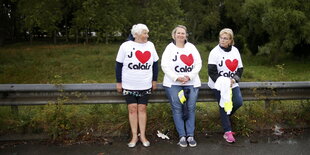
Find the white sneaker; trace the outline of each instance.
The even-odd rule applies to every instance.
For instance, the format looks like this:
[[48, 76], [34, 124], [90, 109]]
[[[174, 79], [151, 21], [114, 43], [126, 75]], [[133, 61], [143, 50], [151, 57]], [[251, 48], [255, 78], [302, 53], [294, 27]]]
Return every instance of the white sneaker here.
[[178, 143], [178, 145], [180, 145], [182, 147], [187, 147], [187, 145], [188, 145], [185, 137], [181, 137]]
[[198, 144], [197, 143], [194, 138], [195, 137], [189, 137], [188, 136], [187, 141], [190, 147], [194, 147]]

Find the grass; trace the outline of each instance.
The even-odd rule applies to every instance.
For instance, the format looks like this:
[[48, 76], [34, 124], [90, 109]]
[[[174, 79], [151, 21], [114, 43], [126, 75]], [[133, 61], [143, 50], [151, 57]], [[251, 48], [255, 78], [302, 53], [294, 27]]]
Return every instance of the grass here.
[[[47, 84], [78, 83], [115, 83], [115, 77], [114, 68], [116, 55], [120, 44], [104, 45], [106, 44], [92, 45], [77, 44], [51, 45], [39, 43], [31, 45], [24, 43], [20, 43], [0, 48], [0, 84], [14, 83], [14, 84], [37, 83]], [[98, 133], [106, 135], [121, 135], [129, 133], [128, 114], [126, 105], [63, 105], [61, 100], [56, 103], [43, 106], [19, 106], [19, 116], [11, 114], [11, 107], [3, 106], [0, 107], [0, 134], [25, 133], [48, 133], [53, 140], [76, 139], [84, 139], [85, 135]], [[233, 118], [235, 131], [248, 136], [253, 130], [269, 128], [275, 124], [282, 124], [289, 127], [300, 126], [309, 126], [310, 119], [310, 110], [309, 101], [273, 101], [267, 110], [264, 103], [259, 101], [245, 102], [243, 107], [239, 110]], [[252, 56], [248, 54], [243, 54], [242, 56], [244, 67], [244, 72], [242, 81], [309, 81], [310, 77], [310, 62], [306, 59], [302, 60], [284, 59], [275, 64], [269, 61], [264, 56]], [[177, 136], [174, 126], [170, 106], [167, 102], [162, 104], [149, 104], [148, 109], [148, 133], [154, 136], [158, 130], [167, 131], [173, 137]], [[212, 102], [206, 103], [197, 103], [196, 122], [196, 132], [204, 133], [212, 131], [221, 131], [221, 128], [217, 104]], [[210, 49], [216, 43], [203, 43], [196, 46], [201, 54], [203, 65], [200, 75], [202, 82], [207, 82], [208, 78], [207, 69], [207, 61]], [[161, 57], [165, 45], [157, 46], [158, 55]], [[159, 82], [162, 82], [163, 76], [163, 72], [159, 71]]]
[[118, 48], [117, 45], [66, 45], [52, 46], [48, 45], [26, 46], [22, 46], [0, 48], [0, 83], [54, 83], [56, 81], [64, 83], [105, 83], [114, 82], [114, 71], [115, 59]]
[[[115, 83], [115, 77], [114, 68], [116, 55], [120, 44], [104, 45], [106, 44], [94, 45], [75, 44], [71, 45], [34, 45], [30, 46], [26, 44], [18, 44], [15, 46], [9, 46], [0, 48], [0, 83], [4, 84], [9, 83], [21, 84], [30, 83], [107, 83]], [[244, 65], [244, 73], [242, 81], [308, 81], [310, 78], [310, 70], [308, 69], [310, 65], [310, 61], [283, 60], [277, 64], [271, 64], [263, 57], [243, 55], [242, 57]], [[207, 62], [209, 51], [204, 44], [202, 44], [197, 46], [201, 54], [203, 65], [200, 75], [203, 82], [207, 82], [208, 78], [207, 69]], [[163, 46], [161, 46], [157, 50], [160, 57], [163, 50]], [[159, 78], [159, 82], [161, 82], [163, 78], [163, 74], [160, 70]]]

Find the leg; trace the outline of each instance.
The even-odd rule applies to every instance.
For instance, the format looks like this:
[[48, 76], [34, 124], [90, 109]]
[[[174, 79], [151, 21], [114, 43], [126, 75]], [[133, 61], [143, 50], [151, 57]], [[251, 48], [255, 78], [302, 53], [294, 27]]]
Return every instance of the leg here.
[[[230, 119], [229, 117], [224, 110], [224, 108], [222, 108], [219, 106], [220, 117], [221, 119], [222, 126], [224, 130], [224, 132], [230, 131], [232, 130], [231, 127]], [[220, 101], [221, 96], [220, 95], [220, 91], [213, 89], [213, 91], [215, 95], [216, 99], [218, 103], [218, 106]]]
[[178, 96], [178, 92], [183, 88], [180, 86], [173, 85], [170, 87], [165, 87], [166, 94], [170, 102], [171, 107], [173, 115], [174, 122], [175, 126], [180, 138], [183, 137], [187, 136], [186, 135], [184, 124], [184, 121], [182, 117], [183, 112], [182, 111], [182, 106], [180, 102]]
[[188, 110], [189, 116], [185, 123], [186, 125], [186, 136], [190, 137], [194, 137], [195, 123], [195, 115], [196, 103], [199, 90], [199, 88], [194, 88], [193, 86], [189, 86], [184, 89], [189, 89], [190, 92], [189, 95], [187, 102], [188, 106]]
[[146, 104], [138, 104], [138, 123], [140, 131], [140, 139], [142, 143], [144, 143], [148, 141], [146, 138], [145, 132], [146, 130], [147, 114], [146, 108], [147, 108]]
[[128, 104], [129, 120], [132, 134], [132, 138], [130, 142], [131, 143], [136, 143], [138, 140], [138, 113], [137, 108], [138, 110], [138, 105], [135, 103], [131, 103], [133, 104]]
[[232, 89], [232, 94], [233, 108], [231, 114], [231, 115], [234, 114], [235, 111], [240, 108], [243, 104], [243, 99], [241, 94], [240, 87], [236, 87]]
[[[231, 131], [232, 131], [231, 123], [230, 118], [231, 115], [235, 113], [237, 109], [241, 107], [243, 103], [240, 88], [238, 87], [236, 87], [232, 89], [232, 93], [233, 109], [230, 115], [228, 116], [224, 110], [224, 108], [219, 107], [220, 114], [221, 118], [222, 125], [224, 129], [224, 132]], [[214, 90], [215, 96], [219, 104], [219, 102], [221, 97], [220, 95], [220, 91]]]

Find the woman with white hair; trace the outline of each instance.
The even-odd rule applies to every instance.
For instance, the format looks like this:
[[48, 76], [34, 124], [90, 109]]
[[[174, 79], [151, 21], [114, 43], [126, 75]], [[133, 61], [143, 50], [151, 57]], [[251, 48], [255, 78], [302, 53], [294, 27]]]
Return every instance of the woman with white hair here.
[[[237, 48], [233, 46], [234, 44], [234, 37], [233, 32], [230, 28], [225, 28], [220, 31], [219, 36], [219, 43], [216, 47], [212, 49], [209, 55], [208, 62], [208, 71], [209, 77], [208, 86], [212, 89], [219, 104], [219, 108], [221, 119], [222, 124], [224, 131], [224, 139], [229, 143], [235, 142], [234, 133], [232, 129], [230, 118], [238, 108], [242, 107], [243, 101], [242, 97], [238, 83], [239, 82], [243, 72], [243, 66], [241, 57], [239, 52]], [[233, 107], [230, 106], [229, 110], [226, 109], [224, 103], [229, 103]], [[221, 102], [228, 98], [227, 102]]]
[[[146, 25], [142, 24], [137, 24], [132, 26], [131, 33], [133, 38], [125, 42], [120, 46], [116, 59], [116, 78], [117, 82], [116, 87], [118, 92], [123, 94], [124, 97], [128, 106], [129, 117], [129, 121], [131, 129], [132, 137], [131, 141], [128, 143], [128, 147], [135, 147], [137, 142], [140, 140], [143, 146], [147, 147], [150, 146], [150, 142], [147, 140], [145, 132], [146, 132], [147, 112], [147, 105], [149, 97], [152, 91], [156, 89], [158, 72], [158, 60], [159, 58], [153, 43], [147, 40], [149, 36], [148, 34], [149, 30]], [[138, 135], [138, 129], [141, 132]]]
[[178, 143], [179, 146], [184, 147], [190, 146], [191, 147], [195, 147], [197, 143], [194, 138], [195, 122], [195, 116], [196, 102], [199, 90], [201, 83], [199, 76], [200, 71], [202, 66], [202, 62], [200, 54], [194, 45], [187, 40], [187, 29], [184, 25], [179, 25], [173, 29], [172, 34], [173, 41], [169, 43], [163, 53], [161, 61], [161, 66], [164, 73], [165, 73], [163, 83], [166, 93], [170, 103], [173, 115], [174, 123], [180, 139]]

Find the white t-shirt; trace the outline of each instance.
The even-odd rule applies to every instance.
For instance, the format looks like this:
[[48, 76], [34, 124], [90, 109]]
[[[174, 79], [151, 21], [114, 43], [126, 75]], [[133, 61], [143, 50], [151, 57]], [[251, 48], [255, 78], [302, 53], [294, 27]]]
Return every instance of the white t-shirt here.
[[154, 45], [153, 43], [149, 41], [146, 43], [139, 43], [132, 41], [125, 41], [120, 47], [116, 58], [116, 62], [123, 63], [122, 74], [122, 86], [124, 89], [133, 90], [145, 90], [151, 88], [152, 86], [153, 71], [152, 70], [153, 66], [153, 62], [157, 62], [159, 58]]
[[[208, 62], [208, 64], [215, 64], [217, 67], [218, 72], [220, 76], [228, 77], [232, 78], [235, 75], [238, 68], [242, 68], [243, 66], [240, 54], [237, 48], [233, 46], [230, 52], [226, 52], [219, 47], [219, 45], [216, 46], [216, 47], [212, 49], [209, 55]], [[214, 85], [215, 81], [212, 80], [209, 75], [208, 86], [213, 89], [214, 89]], [[231, 87], [233, 88], [239, 86], [238, 83], [236, 83]]]
[[[179, 48], [172, 43], [168, 44], [164, 52], [163, 53], [161, 61], [161, 66], [164, 73], [165, 73], [163, 81], [163, 85], [167, 87], [171, 87], [171, 85], [192, 85], [195, 87], [199, 87], [201, 86], [201, 82], [199, 76], [199, 72], [201, 68], [202, 64], [200, 54], [194, 45], [188, 42], [184, 45], [184, 48]], [[189, 76], [191, 80], [184, 84], [178, 81], [176, 81], [179, 76]]]

